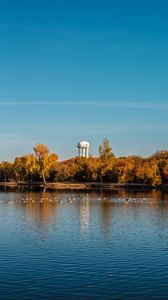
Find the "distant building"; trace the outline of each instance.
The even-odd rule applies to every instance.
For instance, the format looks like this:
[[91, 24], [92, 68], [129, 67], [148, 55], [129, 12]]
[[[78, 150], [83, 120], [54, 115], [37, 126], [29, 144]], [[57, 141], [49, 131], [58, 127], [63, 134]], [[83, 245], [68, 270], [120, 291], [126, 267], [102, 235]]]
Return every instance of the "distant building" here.
[[77, 146], [78, 148], [78, 153], [79, 157], [84, 157], [88, 158], [89, 156], [89, 146], [90, 146], [89, 142], [85, 141], [80, 141], [82, 142], [79, 142]]

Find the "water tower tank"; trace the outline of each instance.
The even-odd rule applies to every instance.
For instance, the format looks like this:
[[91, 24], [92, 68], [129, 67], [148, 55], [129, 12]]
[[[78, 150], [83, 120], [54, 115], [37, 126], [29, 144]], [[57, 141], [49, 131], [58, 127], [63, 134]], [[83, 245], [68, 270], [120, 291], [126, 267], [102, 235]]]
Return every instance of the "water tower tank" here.
[[80, 143], [79, 141], [77, 148], [78, 146], [78, 153], [79, 157], [87, 157], [88, 159], [89, 155], [89, 146], [90, 146], [89, 142], [85, 141], [81, 141]]

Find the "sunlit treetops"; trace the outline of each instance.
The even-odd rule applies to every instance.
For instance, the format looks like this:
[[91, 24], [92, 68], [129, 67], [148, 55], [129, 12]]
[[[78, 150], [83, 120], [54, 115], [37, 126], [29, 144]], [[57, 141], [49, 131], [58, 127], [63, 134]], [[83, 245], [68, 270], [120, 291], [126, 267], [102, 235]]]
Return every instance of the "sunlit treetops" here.
[[146, 158], [143, 158], [139, 156], [135, 156], [121, 157], [117, 158], [114, 154], [108, 140], [104, 139], [102, 143], [99, 147], [99, 157], [91, 157], [87, 158], [83, 157], [76, 157], [60, 162], [59, 162], [57, 154], [51, 153], [48, 147], [42, 144], [38, 144], [34, 146], [33, 153], [24, 155], [24, 156], [15, 158], [14, 163], [4, 162], [0, 162], [0, 181], [3, 182], [9, 181], [24, 182], [43, 182], [44, 186], [49, 182], [100, 182], [119, 183], [123, 184], [128, 183], [132, 183], [149, 184], [154, 186], [158, 186], [162, 184], [168, 183], [168, 150], [158, 151], [151, 156]]

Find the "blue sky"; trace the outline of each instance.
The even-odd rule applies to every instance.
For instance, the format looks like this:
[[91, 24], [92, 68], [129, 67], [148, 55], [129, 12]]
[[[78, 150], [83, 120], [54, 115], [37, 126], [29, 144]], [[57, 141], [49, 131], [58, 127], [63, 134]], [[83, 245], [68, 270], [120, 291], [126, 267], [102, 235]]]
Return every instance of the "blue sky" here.
[[76, 145], [79, 140], [88, 140], [91, 144], [90, 154], [96, 155], [98, 146], [105, 137], [109, 139], [114, 152], [117, 156], [135, 154], [146, 156], [160, 149], [168, 149], [168, 90], [167, 86], [168, 74], [168, 2], [151, 0], [132, 1], [128, 0], [78, 1], [73, 0], [49, 1], [39, 0], [17, 1], [0, 0], [0, 7], [0, 140], [0, 160], [13, 160], [15, 156], [19, 156], [32, 151], [33, 145], [40, 142], [46, 144], [63, 159], [76, 155], [77, 151]]

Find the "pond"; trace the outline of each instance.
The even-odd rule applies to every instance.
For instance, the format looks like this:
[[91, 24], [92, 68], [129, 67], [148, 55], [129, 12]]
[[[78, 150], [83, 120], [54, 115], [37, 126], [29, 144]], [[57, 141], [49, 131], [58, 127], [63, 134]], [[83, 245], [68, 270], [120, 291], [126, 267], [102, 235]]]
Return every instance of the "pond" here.
[[66, 191], [25, 189], [1, 188], [0, 193], [0, 299], [108, 299], [167, 299], [168, 291], [168, 192], [157, 191], [127, 190], [121, 189], [109, 191]]

